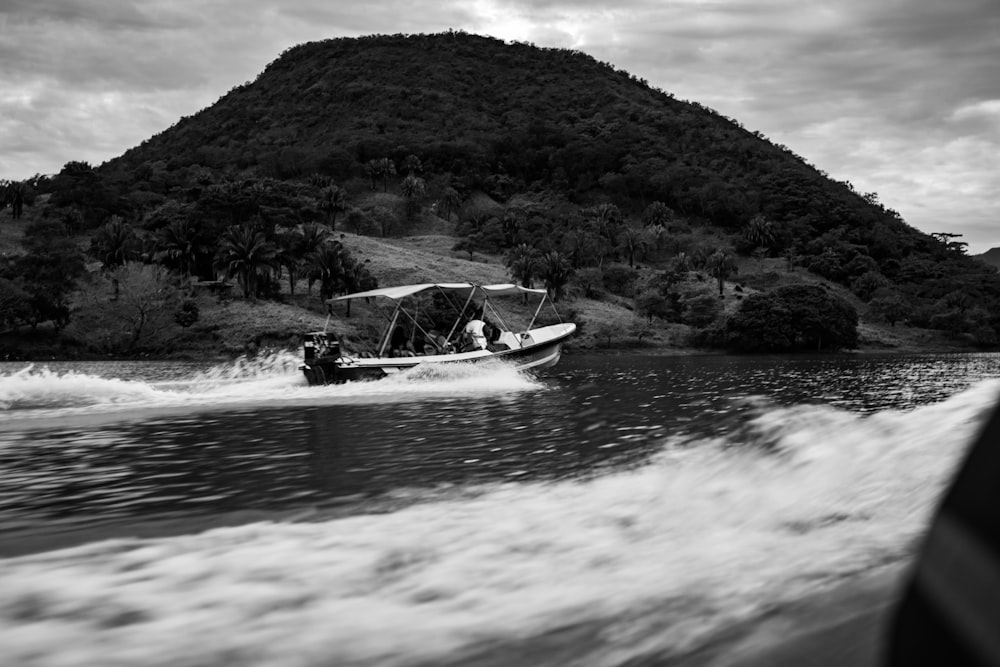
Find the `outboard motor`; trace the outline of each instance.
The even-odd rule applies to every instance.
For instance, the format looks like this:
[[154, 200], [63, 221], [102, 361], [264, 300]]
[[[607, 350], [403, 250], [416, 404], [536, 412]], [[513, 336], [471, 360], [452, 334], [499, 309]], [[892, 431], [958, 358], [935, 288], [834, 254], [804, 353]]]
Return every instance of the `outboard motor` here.
[[336, 383], [336, 361], [340, 356], [340, 344], [338, 339], [323, 331], [305, 333], [304, 338], [304, 363], [301, 367], [310, 385]]
[[304, 360], [308, 362], [326, 357], [332, 357], [336, 358], [340, 356], [340, 347], [339, 340], [330, 337], [328, 333], [324, 331], [305, 333], [304, 348]]

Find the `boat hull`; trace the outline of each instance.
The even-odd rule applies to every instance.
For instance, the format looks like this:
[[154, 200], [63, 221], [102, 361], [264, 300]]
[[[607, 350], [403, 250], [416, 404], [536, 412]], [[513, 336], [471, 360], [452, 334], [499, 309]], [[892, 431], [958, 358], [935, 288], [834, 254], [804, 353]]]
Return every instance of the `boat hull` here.
[[554, 366], [560, 360], [563, 342], [574, 333], [576, 328], [575, 324], [558, 324], [532, 331], [525, 338], [521, 347], [495, 351], [482, 350], [456, 354], [392, 358], [356, 359], [347, 356], [331, 357], [322, 357], [306, 361], [301, 368], [310, 385], [321, 385], [370, 380], [376, 380], [421, 366], [464, 363], [481, 363], [487, 361], [501, 361], [520, 369], [544, 368]]

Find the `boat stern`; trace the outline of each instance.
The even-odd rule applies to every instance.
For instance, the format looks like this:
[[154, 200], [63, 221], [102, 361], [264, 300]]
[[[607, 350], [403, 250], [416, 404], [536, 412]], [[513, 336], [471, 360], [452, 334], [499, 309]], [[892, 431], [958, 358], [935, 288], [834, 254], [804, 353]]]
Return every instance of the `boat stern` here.
[[341, 354], [339, 340], [324, 331], [317, 331], [304, 334], [303, 351], [303, 363], [300, 367], [310, 385], [324, 385], [339, 382], [338, 371]]

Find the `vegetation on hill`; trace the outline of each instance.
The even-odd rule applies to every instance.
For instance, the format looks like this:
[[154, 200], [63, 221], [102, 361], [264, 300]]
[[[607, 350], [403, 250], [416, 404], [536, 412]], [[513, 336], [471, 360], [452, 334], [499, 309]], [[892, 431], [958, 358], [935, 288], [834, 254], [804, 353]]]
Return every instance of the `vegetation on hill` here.
[[[362, 260], [342, 234], [396, 238], [433, 233], [437, 255], [500, 263], [506, 277], [525, 285], [543, 284], [578, 317], [605, 303], [635, 317], [590, 333], [611, 343], [626, 330], [639, 342], [670, 329], [672, 344], [711, 343], [760, 350], [752, 341], [770, 334], [747, 323], [771, 321], [751, 309], [788, 300], [816, 304], [817, 295], [806, 289], [750, 298], [788, 282], [826, 282], [855, 302], [862, 319], [929, 328], [974, 345], [996, 346], [1000, 329], [1000, 279], [995, 268], [968, 257], [954, 236], [921, 234], [871, 194], [832, 180], [788, 149], [699, 104], [686, 102], [584, 54], [452, 32], [444, 34], [337, 39], [300, 45], [283, 53], [253, 81], [236, 87], [214, 104], [99, 167], [71, 161], [57, 174], [3, 185], [11, 219], [25, 223], [23, 242], [0, 259], [0, 329], [45, 327], [76, 332], [88, 349], [119, 353], [160, 351], [148, 332], [172, 328], [191, 334], [207, 304], [198, 294], [231, 290], [215, 281], [235, 281], [235, 296], [257, 306], [278, 300], [322, 310], [322, 298], [373, 286], [381, 274], [403, 283], [409, 276]], [[95, 343], [97, 301], [129, 302], [136, 289], [156, 294], [151, 312], [171, 312], [170, 317], [100, 315], [99, 320], [120, 322]], [[827, 333], [821, 339], [849, 348], [852, 336]]]

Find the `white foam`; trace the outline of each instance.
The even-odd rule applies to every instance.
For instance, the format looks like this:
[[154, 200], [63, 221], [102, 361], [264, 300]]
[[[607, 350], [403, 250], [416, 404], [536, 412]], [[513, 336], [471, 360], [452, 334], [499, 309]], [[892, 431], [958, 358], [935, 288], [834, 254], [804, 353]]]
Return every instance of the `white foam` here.
[[57, 371], [31, 366], [9, 374], [0, 374], [0, 421], [62, 417], [82, 414], [117, 413], [147, 408], [197, 407], [206, 411], [218, 407], [282, 403], [327, 404], [345, 400], [363, 400], [367, 397], [400, 401], [437, 396], [487, 395], [536, 389], [542, 386], [529, 376], [505, 364], [452, 364], [435, 368], [418, 368], [375, 382], [360, 382], [318, 387], [309, 386], [299, 369], [300, 358], [286, 351], [250, 359], [244, 358], [193, 374], [189, 378], [159, 382], [105, 377], [76, 371]]
[[739, 432], [716, 441], [666, 442], [662, 455], [643, 467], [588, 480], [494, 486], [458, 499], [412, 506], [397, 512], [305, 524], [258, 524], [163, 540], [124, 540], [6, 561], [0, 572], [0, 645], [14, 664], [112, 664], [398, 665], [451, 660], [459, 664], [464, 653], [492, 640], [514, 641], [575, 624], [598, 624], [586, 648], [587, 665], [615, 664], [649, 649], [680, 653], [718, 629], [855, 572], [906, 557], [923, 528], [943, 486], [998, 393], [1000, 383], [987, 381], [942, 403], [906, 412], [889, 411], [865, 417], [832, 408], [809, 406], [763, 410]]

